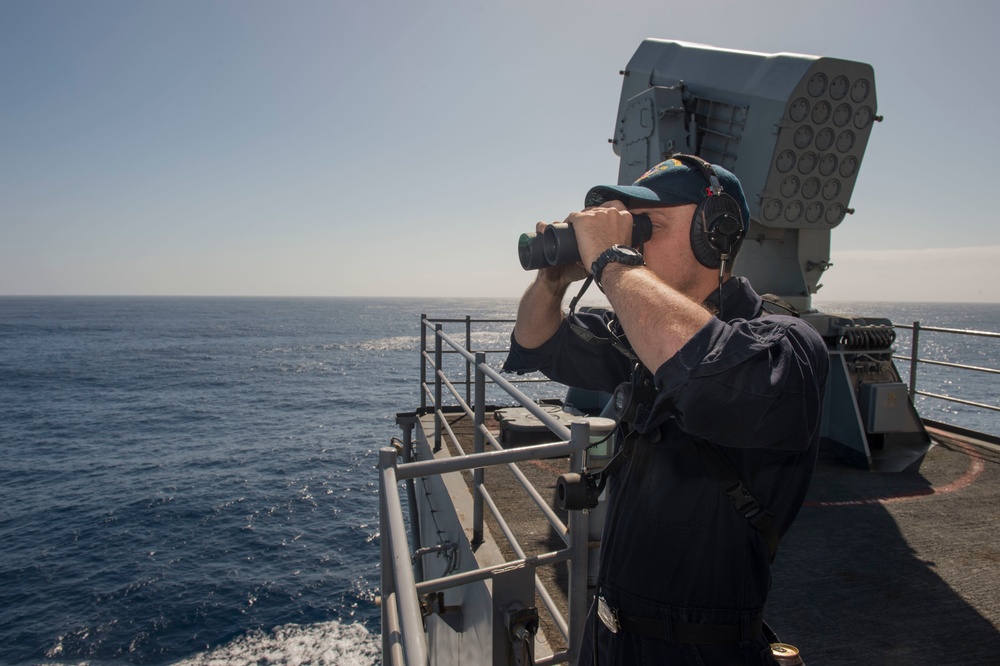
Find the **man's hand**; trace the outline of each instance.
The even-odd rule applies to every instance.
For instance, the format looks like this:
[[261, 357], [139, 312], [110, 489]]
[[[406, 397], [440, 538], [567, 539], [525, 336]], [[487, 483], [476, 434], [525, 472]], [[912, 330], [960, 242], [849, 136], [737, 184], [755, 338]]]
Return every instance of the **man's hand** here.
[[[514, 337], [519, 344], [530, 349], [540, 346], [554, 335], [561, 323], [563, 316], [561, 304], [568, 287], [574, 282], [589, 277], [592, 264], [603, 251], [616, 244], [631, 244], [633, 218], [621, 201], [611, 201], [599, 207], [592, 207], [580, 212], [570, 214], [564, 221], [572, 225], [581, 257], [581, 263], [543, 268], [538, 270], [535, 281], [530, 285], [520, 301], [514, 332]], [[540, 221], [536, 226], [536, 232], [541, 235], [548, 225]]]
[[591, 265], [605, 250], [617, 244], [631, 245], [632, 237], [633, 219], [622, 201], [615, 200], [571, 214], [566, 218], [566, 222], [572, 225], [581, 257], [581, 262], [589, 274]]

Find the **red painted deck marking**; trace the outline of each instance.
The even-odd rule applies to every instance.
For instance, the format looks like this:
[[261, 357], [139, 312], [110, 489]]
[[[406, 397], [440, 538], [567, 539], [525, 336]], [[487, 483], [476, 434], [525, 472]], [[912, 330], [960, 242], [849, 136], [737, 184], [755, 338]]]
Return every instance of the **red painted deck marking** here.
[[896, 503], [933, 495], [942, 495], [969, 487], [986, 468], [983, 459], [976, 455], [975, 450], [972, 446], [959, 442], [953, 442], [953, 445], [962, 450], [969, 457], [969, 464], [965, 472], [956, 480], [943, 486], [929, 488], [907, 493], [885, 497], [874, 497], [854, 500], [834, 501], [824, 501], [808, 500], [804, 502], [802, 506], [815, 507], [838, 507]]

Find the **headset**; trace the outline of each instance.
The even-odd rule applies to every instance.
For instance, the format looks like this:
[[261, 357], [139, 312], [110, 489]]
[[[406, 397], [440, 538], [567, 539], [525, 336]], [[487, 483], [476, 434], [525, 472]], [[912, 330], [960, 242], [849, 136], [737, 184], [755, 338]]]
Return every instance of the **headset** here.
[[698, 168], [707, 182], [706, 197], [698, 204], [692, 220], [690, 239], [692, 250], [699, 263], [708, 268], [720, 268], [720, 275], [725, 269], [725, 265], [739, 249], [745, 234], [745, 230], [740, 207], [734, 198], [724, 192], [718, 177], [708, 162], [697, 156], [685, 154], [674, 154], [669, 157]]

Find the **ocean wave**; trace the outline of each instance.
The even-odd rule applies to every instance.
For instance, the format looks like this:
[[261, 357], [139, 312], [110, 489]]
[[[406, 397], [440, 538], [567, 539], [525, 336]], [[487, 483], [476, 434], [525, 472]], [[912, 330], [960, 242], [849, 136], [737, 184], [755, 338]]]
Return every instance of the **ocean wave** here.
[[420, 338], [416, 336], [390, 336], [353, 343], [344, 346], [347, 348], [351, 348], [369, 352], [402, 351], [409, 351], [416, 350], [419, 345]]
[[176, 662], [174, 666], [237, 666], [243, 664], [265, 664], [289, 666], [308, 664], [315, 666], [369, 666], [380, 663], [381, 639], [360, 623], [342, 624], [336, 621], [306, 625], [288, 624], [277, 627], [270, 631], [254, 631], [216, 649]]

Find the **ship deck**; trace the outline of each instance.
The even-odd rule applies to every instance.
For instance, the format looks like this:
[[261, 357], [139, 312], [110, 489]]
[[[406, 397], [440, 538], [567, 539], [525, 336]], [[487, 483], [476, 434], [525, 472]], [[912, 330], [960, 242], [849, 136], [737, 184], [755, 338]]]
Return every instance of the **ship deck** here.
[[[1000, 445], [930, 429], [935, 443], [916, 473], [877, 474], [848, 466], [822, 452], [809, 496], [795, 524], [783, 540], [773, 570], [773, 585], [766, 618], [783, 641], [799, 646], [806, 663], [834, 666], [868, 664], [920, 666], [925, 665], [996, 663], [1000, 650]], [[528, 556], [558, 549], [563, 543], [505, 468], [490, 468], [486, 474], [486, 484]], [[556, 458], [520, 464], [521, 470], [544, 496], [553, 497], [557, 476], [568, 470], [568, 459]], [[565, 609], [566, 565], [538, 569], [558, 605]], [[456, 413], [448, 418], [465, 451], [471, 452], [471, 419]], [[543, 630], [553, 651], [561, 648], [560, 636], [539, 602]], [[505, 559], [517, 558], [489, 514], [486, 522]], [[428, 416], [423, 430], [433, 430]]]

